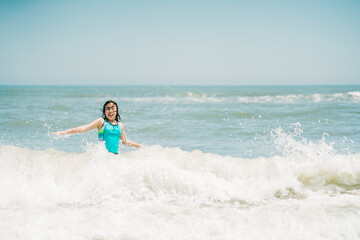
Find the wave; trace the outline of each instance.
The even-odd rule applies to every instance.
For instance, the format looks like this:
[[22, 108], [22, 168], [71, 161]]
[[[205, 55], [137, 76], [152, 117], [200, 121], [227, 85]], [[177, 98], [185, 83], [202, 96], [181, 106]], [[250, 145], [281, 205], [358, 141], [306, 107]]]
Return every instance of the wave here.
[[186, 93], [175, 95], [174, 96], [170, 95], [151, 97], [124, 97], [120, 98], [121, 101], [128, 102], [134, 102], [165, 103], [183, 103], [187, 104], [196, 103], [221, 103], [230, 102], [249, 103], [280, 104], [287, 103], [285, 104], [308, 102], [318, 103], [321, 102], [337, 102], [360, 103], [360, 92], [335, 93], [333, 94], [322, 94], [318, 93], [314, 94], [300, 94], [278, 95], [266, 95], [244, 96], [236, 96], [232, 95], [228, 96], [221, 94], [212, 94], [192, 92], [186, 92]]
[[202, 204], [224, 204], [247, 203], [288, 198], [308, 198], [325, 194], [332, 194], [350, 193], [360, 195], [360, 154], [336, 154], [330, 146], [325, 144], [303, 143], [285, 137], [280, 141], [288, 142], [282, 147], [287, 149], [284, 154], [271, 157], [260, 157], [255, 159], [237, 158], [201, 152], [197, 150], [190, 152], [184, 151], [178, 148], [166, 148], [159, 146], [152, 146], [118, 155], [108, 154], [102, 145], [91, 145], [86, 153], [67, 153], [52, 149], [38, 151], [7, 145], [0, 145], [0, 163], [2, 167], [0, 171], [0, 190], [3, 194], [0, 199], [0, 208], [6, 208], [27, 205], [94, 204], [109, 200], [125, 202], [147, 201], [184, 202], [196, 202]]
[[294, 135], [275, 129], [273, 133], [280, 154], [271, 157], [247, 158], [237, 158], [201, 152], [197, 150], [189, 152], [176, 148], [166, 148], [159, 146], [152, 146], [116, 155], [108, 153], [102, 144], [88, 145], [86, 153], [69, 153], [51, 149], [40, 151], [8, 145], [0, 145], [0, 226], [0, 235], [8, 239], [155, 239], [162, 235], [164, 239], [235, 239], [239, 236], [243, 236], [247, 239], [290, 239], [294, 236], [309, 239], [356, 239], [360, 231], [353, 223], [359, 219], [360, 173], [360, 154], [337, 154], [331, 146], [323, 142], [317, 143], [295, 140]]
[[121, 98], [121, 101], [128, 102], [147, 102], [152, 103], [150, 102], [161, 103], [185, 103], [189, 104], [194, 103], [207, 103], [209, 102], [214, 103], [218, 103], [226, 101], [226, 98], [222, 97], [220, 98], [216, 96], [212, 96], [207, 94], [195, 94], [191, 92], [189, 92], [182, 96], [170, 96], [148, 97], [125, 97]]
[[298, 103], [304, 101], [317, 103], [320, 102], [341, 102], [360, 103], [360, 92], [348, 92], [346, 93], [322, 94], [301, 94], [279, 95], [275, 95], [253, 96], [245, 96], [237, 98], [240, 103]]
[[360, 92], [359, 92], [353, 91], [355, 92], [348, 92], [347, 94], [355, 98], [359, 99], [360, 97]]

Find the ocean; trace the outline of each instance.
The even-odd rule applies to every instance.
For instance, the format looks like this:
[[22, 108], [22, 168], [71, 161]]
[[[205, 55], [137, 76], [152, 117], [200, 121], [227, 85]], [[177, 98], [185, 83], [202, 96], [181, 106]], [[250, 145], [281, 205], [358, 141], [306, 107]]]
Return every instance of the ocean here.
[[[0, 239], [77, 239], [81, 240], [134, 239], [277, 239], [360, 239], [360, 86], [0, 86]], [[96, 129], [83, 134], [60, 136], [51, 133], [87, 124], [102, 116], [101, 108], [108, 99], [118, 103], [120, 116], [128, 139], [147, 146], [139, 149], [121, 145], [118, 155], [108, 153], [103, 144], [98, 142]]]

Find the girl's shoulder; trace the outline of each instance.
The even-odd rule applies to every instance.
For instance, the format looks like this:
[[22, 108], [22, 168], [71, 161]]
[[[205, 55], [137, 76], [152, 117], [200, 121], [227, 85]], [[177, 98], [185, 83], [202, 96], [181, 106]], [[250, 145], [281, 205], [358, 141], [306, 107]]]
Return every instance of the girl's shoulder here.
[[98, 118], [94, 121], [97, 121], [102, 123], [106, 120], [103, 118]]
[[102, 118], [98, 118], [94, 120], [97, 122], [97, 126], [99, 127], [100, 125], [100, 127], [104, 124], [105, 120]]

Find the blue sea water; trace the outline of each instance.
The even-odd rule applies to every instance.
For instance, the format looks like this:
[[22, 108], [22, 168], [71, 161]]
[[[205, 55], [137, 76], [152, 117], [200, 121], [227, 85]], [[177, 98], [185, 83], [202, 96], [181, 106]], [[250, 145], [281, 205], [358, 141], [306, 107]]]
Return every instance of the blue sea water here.
[[[360, 86], [0, 86], [0, 237], [7, 239], [240, 239], [292, 239], [360, 239]], [[111, 99], [118, 103], [127, 138], [147, 146], [140, 149], [121, 146], [118, 155], [109, 154], [97, 138], [97, 132], [93, 130], [83, 134], [60, 136], [51, 133], [86, 124], [102, 116], [101, 110], [104, 103]]]
[[[227, 86], [208, 86], [180, 87], [152, 86], [74, 87], [2, 86], [0, 90], [1, 107], [0, 112], [1, 143], [41, 150], [53, 148], [68, 152], [86, 152], [86, 144], [98, 142], [96, 131], [87, 134], [61, 139], [54, 139], [50, 132], [86, 124], [103, 115], [99, 112], [106, 100], [112, 99], [119, 104], [120, 114], [129, 139], [149, 145], [160, 145], [164, 147], [178, 147], [186, 151], [199, 150], [206, 152], [237, 157], [247, 157], [270, 156], [278, 153], [273, 142], [275, 136], [280, 130], [297, 138], [315, 142], [324, 141], [332, 145], [338, 151], [359, 152], [360, 133], [360, 86]], [[122, 152], [130, 149], [122, 148]]]

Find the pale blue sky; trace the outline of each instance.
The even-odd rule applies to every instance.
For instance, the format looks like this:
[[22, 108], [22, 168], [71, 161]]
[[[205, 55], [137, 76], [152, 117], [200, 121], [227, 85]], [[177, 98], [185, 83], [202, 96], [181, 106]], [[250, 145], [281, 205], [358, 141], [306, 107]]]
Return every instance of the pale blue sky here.
[[341, 0], [257, 1], [155, 1], [108, 1], [72, 1], [0, 0], [0, 84], [20, 84], [121, 85], [125, 84], [216, 85], [255, 85], [360, 84], [360, 0]]

